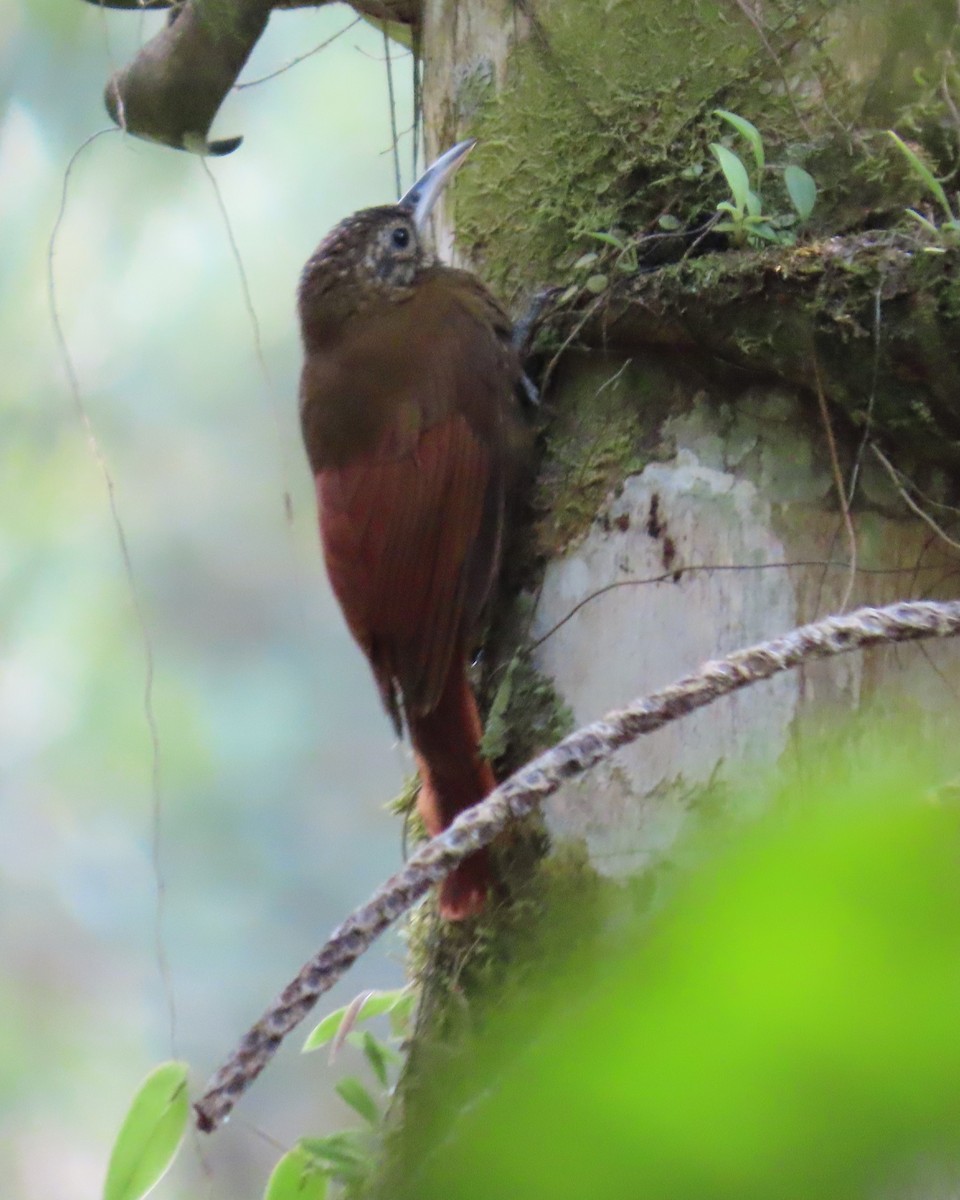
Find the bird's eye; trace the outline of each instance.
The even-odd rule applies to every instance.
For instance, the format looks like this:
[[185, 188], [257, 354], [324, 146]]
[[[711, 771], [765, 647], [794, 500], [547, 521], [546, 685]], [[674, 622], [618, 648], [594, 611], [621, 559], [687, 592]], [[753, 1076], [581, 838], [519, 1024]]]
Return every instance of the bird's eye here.
[[405, 226], [398, 226], [393, 229], [391, 237], [392, 243], [396, 248], [402, 249], [408, 246], [410, 239], [410, 230]]

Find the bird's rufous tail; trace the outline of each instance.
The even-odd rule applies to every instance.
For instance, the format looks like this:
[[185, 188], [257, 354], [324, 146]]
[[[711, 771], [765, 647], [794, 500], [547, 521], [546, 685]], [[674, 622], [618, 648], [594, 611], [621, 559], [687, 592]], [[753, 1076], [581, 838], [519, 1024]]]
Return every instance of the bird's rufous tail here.
[[[438, 703], [432, 711], [424, 715], [408, 715], [408, 724], [421, 778], [418, 809], [429, 836], [434, 836], [447, 827], [460, 812], [478, 802], [496, 786], [490, 765], [481, 757], [479, 749], [482, 727], [475, 699], [466, 677], [465, 664], [460, 656], [456, 655]], [[485, 847], [463, 860], [443, 881], [440, 892], [440, 913], [447, 920], [460, 920], [476, 914], [483, 908], [490, 882], [489, 854]]]

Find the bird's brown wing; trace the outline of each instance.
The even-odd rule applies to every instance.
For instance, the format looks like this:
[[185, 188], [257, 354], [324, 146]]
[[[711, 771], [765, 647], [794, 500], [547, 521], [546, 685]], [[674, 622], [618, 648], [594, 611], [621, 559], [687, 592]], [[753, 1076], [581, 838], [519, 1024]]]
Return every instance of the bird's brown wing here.
[[[375, 441], [357, 447], [348, 460], [325, 463], [322, 444], [313, 453], [326, 569], [351, 630], [370, 660], [385, 703], [396, 720], [395, 684], [409, 713], [428, 713], [437, 703], [454, 653], [463, 653], [497, 570], [503, 517], [505, 432], [516, 371], [511, 351], [491, 324], [477, 318], [473, 294], [467, 303], [449, 287], [436, 296], [423, 289], [416, 301], [425, 305], [424, 322], [408, 311], [402, 338], [382, 324], [378, 346], [384, 391], [367, 387], [365, 397], [351, 396], [352, 403], [382, 410]], [[341, 378], [359, 378], [347, 365]], [[432, 339], [421, 335], [425, 328], [435, 331]], [[331, 399], [314, 395], [307, 404]]]
[[490, 473], [489, 454], [458, 413], [422, 432], [414, 451], [398, 457], [375, 452], [345, 467], [320, 471], [316, 479], [324, 554], [330, 579], [352, 631], [369, 658], [388, 709], [398, 718], [393, 685], [398, 685], [407, 711], [430, 712], [442, 690], [454, 649], [463, 642], [466, 589], [485, 514]]

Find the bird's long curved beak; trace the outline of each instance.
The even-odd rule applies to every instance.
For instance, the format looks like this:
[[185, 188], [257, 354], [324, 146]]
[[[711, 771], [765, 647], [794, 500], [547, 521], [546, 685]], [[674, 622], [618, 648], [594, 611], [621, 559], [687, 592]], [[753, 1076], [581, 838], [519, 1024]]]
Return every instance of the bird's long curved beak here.
[[417, 181], [399, 201], [399, 205], [408, 209], [411, 213], [418, 231], [423, 231], [427, 220], [442, 190], [461, 165], [478, 140], [471, 138], [458, 143], [441, 155], [428, 167]]

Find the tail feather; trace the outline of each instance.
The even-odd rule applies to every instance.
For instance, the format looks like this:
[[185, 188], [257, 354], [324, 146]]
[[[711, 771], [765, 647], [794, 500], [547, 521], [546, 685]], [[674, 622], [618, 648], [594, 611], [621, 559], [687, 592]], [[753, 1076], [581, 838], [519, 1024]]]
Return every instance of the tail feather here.
[[[459, 813], [483, 799], [496, 786], [492, 770], [479, 751], [482, 728], [475, 699], [466, 677], [465, 665], [460, 655], [456, 655], [437, 706], [427, 714], [408, 714], [408, 725], [421, 777], [418, 809], [429, 835], [434, 836], [447, 827]], [[489, 852], [482, 848], [461, 862], [442, 883], [440, 894], [440, 912], [448, 920], [461, 920], [482, 910], [490, 882]]]
[[484, 847], [464, 859], [442, 882], [439, 895], [439, 907], [441, 915], [448, 921], [457, 921], [476, 915], [483, 910], [491, 882], [491, 870], [488, 849]]

